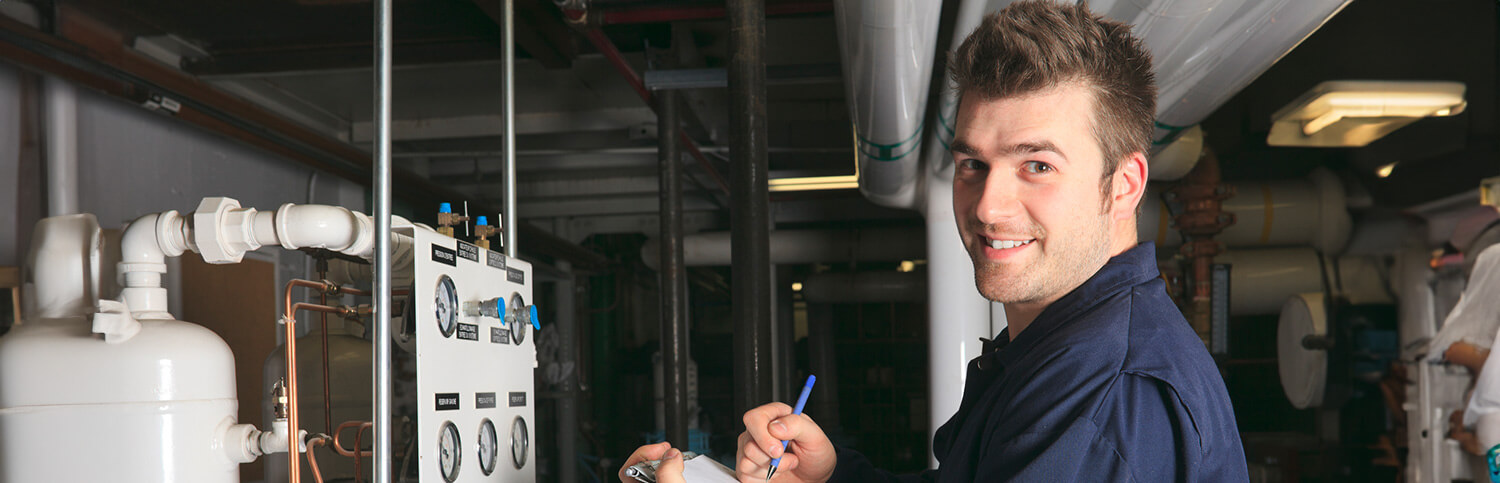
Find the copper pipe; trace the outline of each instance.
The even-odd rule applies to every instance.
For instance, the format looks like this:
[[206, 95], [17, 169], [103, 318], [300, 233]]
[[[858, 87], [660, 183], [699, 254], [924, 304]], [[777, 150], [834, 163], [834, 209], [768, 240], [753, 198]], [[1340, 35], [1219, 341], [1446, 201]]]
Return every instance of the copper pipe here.
[[294, 483], [300, 483], [300, 465], [298, 437], [300, 430], [298, 418], [298, 399], [296, 373], [296, 341], [295, 318], [290, 316], [284, 316], [282, 320], [284, 327], [286, 339], [286, 372], [288, 401], [287, 406], [289, 429], [288, 436], [289, 482]]
[[[327, 323], [328, 319], [326, 312], [320, 314], [322, 388], [323, 392], [325, 433], [332, 433], [331, 400], [329, 374], [330, 370], [329, 353], [329, 335]], [[319, 303], [327, 306], [327, 290], [320, 292]], [[326, 270], [318, 270], [319, 279], [326, 279]], [[320, 268], [326, 263], [320, 263]]]
[[315, 456], [314, 448], [325, 445], [327, 441], [326, 437], [319, 437], [309, 440], [307, 449], [305, 454], [316, 483], [324, 483]]
[[[349, 421], [339, 425], [333, 436], [332, 448], [342, 456], [349, 457], [370, 456], [374, 453], [366, 451], [361, 451], [358, 440], [359, 436], [364, 430], [373, 427], [373, 423], [362, 421]], [[343, 432], [347, 429], [353, 427], [360, 428], [356, 435], [356, 447], [352, 450], [343, 447], [340, 439]]]

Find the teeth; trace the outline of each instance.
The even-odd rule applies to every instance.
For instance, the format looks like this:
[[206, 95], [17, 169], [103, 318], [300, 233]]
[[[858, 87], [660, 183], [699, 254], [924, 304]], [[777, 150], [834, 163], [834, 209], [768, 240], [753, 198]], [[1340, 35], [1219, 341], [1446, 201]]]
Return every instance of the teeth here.
[[1010, 240], [1006, 240], [990, 239], [990, 246], [995, 249], [1006, 249], [1020, 247], [1031, 243], [1035, 241], [1034, 239], [1022, 241]]

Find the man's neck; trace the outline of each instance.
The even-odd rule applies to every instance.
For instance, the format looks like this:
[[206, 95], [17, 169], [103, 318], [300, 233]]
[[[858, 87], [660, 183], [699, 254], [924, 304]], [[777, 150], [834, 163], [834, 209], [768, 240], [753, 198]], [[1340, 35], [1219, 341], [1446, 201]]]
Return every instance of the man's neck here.
[[[1074, 286], [1065, 291], [1054, 295], [1044, 300], [1003, 304], [1007, 320], [1008, 333], [1012, 341], [1023, 331], [1028, 328], [1041, 312], [1068, 293], [1072, 292], [1078, 286]], [[1115, 257], [1134, 247], [1138, 244], [1134, 228], [1134, 217], [1127, 223], [1117, 223], [1111, 237], [1109, 258]], [[1085, 284], [1103, 267], [1102, 263], [1091, 276], [1079, 285]]]

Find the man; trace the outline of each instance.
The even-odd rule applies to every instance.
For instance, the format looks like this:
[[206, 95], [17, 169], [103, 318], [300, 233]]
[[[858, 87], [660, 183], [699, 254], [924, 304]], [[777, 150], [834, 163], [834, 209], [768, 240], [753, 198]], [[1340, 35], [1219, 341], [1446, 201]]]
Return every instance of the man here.
[[[987, 18], [955, 53], [949, 68], [961, 94], [952, 154], [955, 165], [953, 200], [960, 235], [975, 267], [977, 289], [988, 299], [1004, 303], [1009, 328], [967, 367], [965, 392], [958, 412], [936, 432], [933, 445], [939, 468], [900, 478], [877, 469], [857, 452], [835, 448], [809, 415], [793, 416], [786, 404], [772, 403], [746, 413], [736, 469], [742, 482], [764, 480], [771, 458], [782, 457], [775, 481], [1248, 481], [1247, 469], [1230, 402], [1213, 360], [1165, 292], [1151, 243], [1137, 244], [1135, 216], [1149, 174], [1146, 159], [1155, 108], [1155, 88], [1149, 55], [1126, 26], [1093, 16], [1084, 6], [1022, 0]], [[650, 459], [670, 452], [666, 444], [642, 447], [631, 460]], [[792, 441], [783, 452], [780, 439]]]

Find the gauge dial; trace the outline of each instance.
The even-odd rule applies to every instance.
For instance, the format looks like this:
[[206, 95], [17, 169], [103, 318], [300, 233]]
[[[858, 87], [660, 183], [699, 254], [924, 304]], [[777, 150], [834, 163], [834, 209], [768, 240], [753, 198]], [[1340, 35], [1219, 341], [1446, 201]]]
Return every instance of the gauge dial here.
[[509, 313], [507, 319], [511, 329], [513, 342], [517, 345], [521, 345], [525, 339], [530, 322], [528, 319], [528, 312], [527, 307], [523, 298], [519, 293], [513, 293], [508, 304]]
[[461, 462], [461, 443], [458, 428], [450, 421], [445, 421], [442, 427], [439, 442], [439, 456], [438, 460], [440, 473], [445, 481], [450, 483], [456, 480]]
[[457, 326], [458, 297], [455, 284], [448, 276], [442, 275], [436, 288], [434, 306], [435, 314], [438, 327], [444, 337], [450, 337], [455, 333]]
[[498, 439], [495, 427], [491, 420], [487, 418], [483, 420], [478, 437], [478, 455], [480, 467], [483, 474], [487, 476], [493, 473], [496, 468], [496, 463], [498, 459]]
[[514, 464], [516, 469], [520, 469], [526, 464], [529, 445], [529, 438], [526, 424], [523, 418], [518, 416], [514, 419], [511, 430], [511, 438], [510, 445]]

